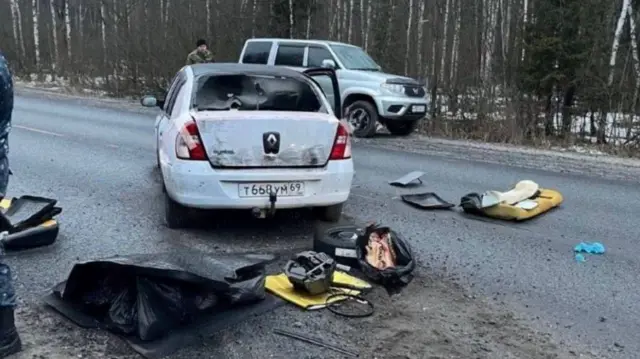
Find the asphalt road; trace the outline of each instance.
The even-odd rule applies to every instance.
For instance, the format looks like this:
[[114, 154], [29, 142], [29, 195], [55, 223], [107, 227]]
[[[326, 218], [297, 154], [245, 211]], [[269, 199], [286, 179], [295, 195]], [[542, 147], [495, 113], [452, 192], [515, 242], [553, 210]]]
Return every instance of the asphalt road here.
[[[552, 333], [560, 340], [579, 343], [582, 348], [625, 358], [640, 350], [637, 334], [640, 330], [640, 263], [638, 254], [640, 195], [637, 178], [615, 180], [592, 174], [580, 174], [591, 172], [595, 165], [586, 160], [572, 160], [572, 173], [562, 173], [564, 160], [546, 156], [491, 153], [480, 155], [474, 150], [434, 144], [422, 153], [395, 150], [398, 139], [383, 138], [357, 142], [354, 151], [357, 175], [346, 213], [362, 220], [381, 220], [400, 231], [411, 240], [424, 266], [448, 275], [473, 288], [476, 293], [503, 302], [531, 318], [534, 325]], [[10, 184], [10, 195], [32, 194], [57, 197], [63, 207], [61, 236], [56, 247], [10, 257], [8, 261], [18, 276], [18, 288], [24, 300], [35, 300], [51, 286], [65, 278], [75, 261], [118, 254], [169, 251], [190, 247], [211, 251], [289, 250], [308, 247], [308, 223], [293, 214], [284, 216], [276, 226], [265, 222], [247, 230], [242, 221], [226, 220], [208, 229], [185, 231], [170, 231], [162, 226], [162, 199], [155, 161], [152, 127], [153, 111], [97, 105], [91, 100], [80, 100], [26, 93], [16, 99], [10, 158], [13, 173]], [[406, 206], [396, 197], [405, 191], [387, 185], [387, 181], [414, 170], [425, 171], [425, 188], [456, 204], [465, 193], [490, 189], [503, 189], [522, 179], [531, 179], [542, 185], [561, 190], [565, 198], [562, 208], [538, 219], [519, 225], [491, 223], [466, 218], [455, 212], [423, 212]], [[608, 249], [604, 256], [588, 256], [586, 263], [576, 263], [571, 248], [581, 241], [601, 241]], [[621, 352], [613, 353], [614, 342], [626, 348]], [[619, 170], [613, 165], [602, 175]]]

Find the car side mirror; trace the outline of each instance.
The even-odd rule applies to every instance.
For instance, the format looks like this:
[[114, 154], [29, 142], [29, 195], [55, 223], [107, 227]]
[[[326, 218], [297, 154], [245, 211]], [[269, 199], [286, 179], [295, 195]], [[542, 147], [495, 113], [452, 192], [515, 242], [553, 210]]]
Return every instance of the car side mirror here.
[[140, 101], [141, 105], [144, 107], [150, 107], [148, 108], [154, 107], [158, 107], [162, 108], [164, 105], [164, 101], [159, 100], [155, 97], [151, 95], [147, 95], [143, 97], [142, 97]]
[[143, 107], [156, 107], [158, 103], [158, 101], [155, 97], [150, 95], [146, 95], [141, 98], [140, 103]]
[[327, 68], [334, 69], [335, 70], [337, 66], [336, 65], [335, 61], [331, 59], [325, 59], [323, 60], [322, 61], [322, 66], [323, 68]]

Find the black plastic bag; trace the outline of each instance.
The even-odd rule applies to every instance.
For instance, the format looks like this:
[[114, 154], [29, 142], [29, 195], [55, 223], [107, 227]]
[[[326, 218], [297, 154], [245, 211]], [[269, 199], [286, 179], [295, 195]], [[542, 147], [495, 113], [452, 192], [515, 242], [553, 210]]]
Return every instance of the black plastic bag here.
[[[382, 227], [375, 225], [370, 225], [365, 230], [364, 235], [359, 236], [356, 242], [356, 253], [360, 267], [364, 275], [373, 281], [383, 286], [390, 293], [396, 293], [411, 282], [416, 265], [412, 250], [408, 242], [396, 232], [387, 227]], [[370, 235], [374, 232], [381, 234], [389, 232], [391, 237], [391, 243], [396, 255], [396, 264], [394, 268], [389, 268], [382, 270], [376, 268], [369, 264], [366, 259], [368, 242]]]
[[109, 309], [107, 318], [104, 320], [107, 327], [117, 332], [127, 335], [135, 334], [137, 327], [137, 294], [134, 288], [125, 288], [115, 299]]
[[77, 310], [91, 317], [108, 329], [118, 334], [136, 337], [143, 341], [152, 341], [165, 336], [173, 330], [198, 321], [205, 316], [265, 299], [266, 293], [264, 285], [266, 280], [265, 265], [274, 256], [242, 255], [215, 255], [187, 251], [183, 252], [115, 257], [76, 264], [72, 270], [67, 281], [56, 287], [58, 296]]
[[266, 281], [266, 276], [264, 272], [255, 272], [254, 275], [240, 281], [235, 281], [230, 284], [229, 290], [226, 296], [230, 305], [242, 305], [264, 300], [266, 297], [266, 291], [265, 287]]
[[462, 207], [463, 211], [470, 214], [481, 215], [482, 213], [482, 196], [477, 193], [469, 193], [461, 198], [459, 207]]
[[163, 336], [173, 328], [178, 326], [186, 320], [189, 302], [187, 298], [183, 298], [183, 294], [179, 285], [172, 285], [158, 281], [153, 281], [141, 276], [138, 280], [138, 337], [144, 341], [153, 340]]

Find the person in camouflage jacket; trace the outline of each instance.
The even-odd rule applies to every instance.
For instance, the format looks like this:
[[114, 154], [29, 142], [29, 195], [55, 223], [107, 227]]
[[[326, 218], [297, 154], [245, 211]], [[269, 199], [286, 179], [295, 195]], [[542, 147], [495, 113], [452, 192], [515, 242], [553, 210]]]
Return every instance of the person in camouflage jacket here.
[[[16, 304], [16, 297], [14, 288], [12, 284], [12, 276], [9, 266], [4, 263], [0, 262], [0, 359], [7, 356], [21, 351], [21, 341], [16, 329], [14, 321], [14, 311]], [[9, 133], [11, 129], [11, 121], [14, 99], [12, 78], [5, 58], [0, 51], [0, 199], [5, 196], [8, 185], [10, 172], [8, 160], [9, 147], [8, 140]]]
[[201, 39], [196, 42], [196, 49], [189, 53], [186, 63], [188, 65], [196, 64], [201, 63], [210, 63], [214, 62], [213, 54], [208, 48], [206, 41]]

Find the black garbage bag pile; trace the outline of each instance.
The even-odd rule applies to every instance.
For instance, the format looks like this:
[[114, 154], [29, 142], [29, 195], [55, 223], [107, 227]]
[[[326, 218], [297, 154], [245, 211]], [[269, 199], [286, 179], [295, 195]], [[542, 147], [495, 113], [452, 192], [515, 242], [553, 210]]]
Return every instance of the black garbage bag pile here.
[[255, 255], [230, 255], [216, 256], [188, 250], [187, 252], [115, 257], [75, 264], [67, 280], [56, 287], [53, 293], [78, 311], [95, 319], [104, 328], [120, 335], [135, 336], [144, 342], [161, 338], [174, 329], [187, 325], [202, 316], [261, 301], [265, 298], [265, 265], [275, 259], [271, 256]]

